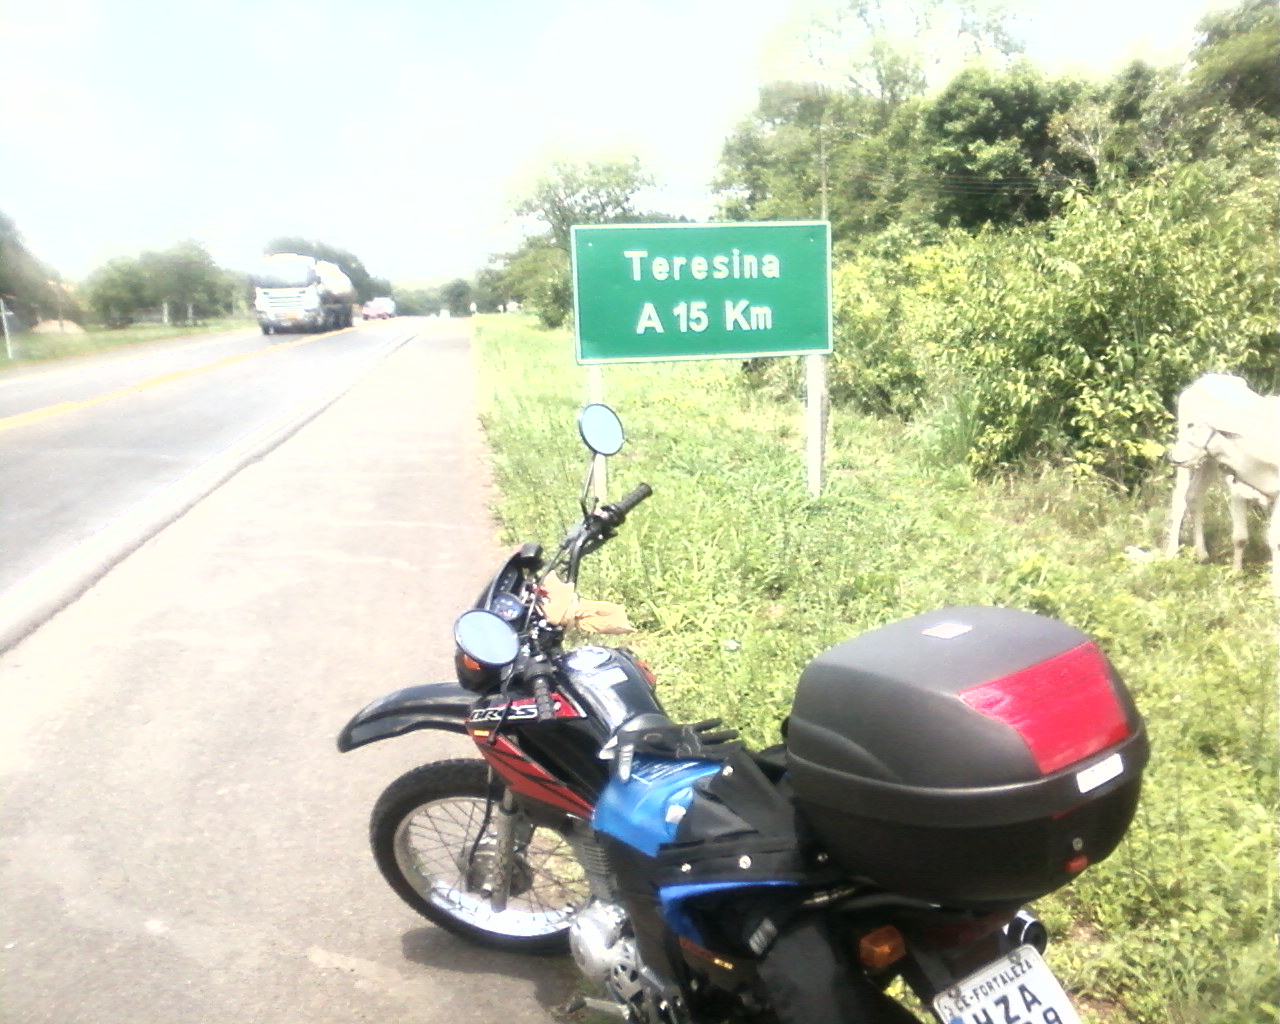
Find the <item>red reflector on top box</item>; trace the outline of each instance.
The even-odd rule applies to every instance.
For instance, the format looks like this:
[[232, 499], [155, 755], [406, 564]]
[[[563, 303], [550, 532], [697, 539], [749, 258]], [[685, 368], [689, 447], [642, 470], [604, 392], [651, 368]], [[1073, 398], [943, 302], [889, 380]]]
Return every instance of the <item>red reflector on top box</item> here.
[[1123, 711], [1115, 695], [1102, 654], [1091, 641], [1000, 679], [966, 689], [958, 694], [969, 707], [1014, 729], [1026, 744], [1042, 774], [1047, 775], [1118, 743], [1130, 734]]

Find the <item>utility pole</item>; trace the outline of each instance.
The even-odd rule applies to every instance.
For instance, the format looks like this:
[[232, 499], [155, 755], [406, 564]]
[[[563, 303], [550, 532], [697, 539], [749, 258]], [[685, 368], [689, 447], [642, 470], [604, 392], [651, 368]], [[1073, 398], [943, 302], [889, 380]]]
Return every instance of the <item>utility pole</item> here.
[[[818, 497], [822, 492], [828, 412], [826, 355], [816, 353], [805, 356], [806, 401], [806, 473], [808, 489], [812, 497]], [[820, 216], [823, 221], [829, 221], [828, 184], [828, 162], [826, 145], [827, 95], [824, 87], [818, 134], [820, 189]]]

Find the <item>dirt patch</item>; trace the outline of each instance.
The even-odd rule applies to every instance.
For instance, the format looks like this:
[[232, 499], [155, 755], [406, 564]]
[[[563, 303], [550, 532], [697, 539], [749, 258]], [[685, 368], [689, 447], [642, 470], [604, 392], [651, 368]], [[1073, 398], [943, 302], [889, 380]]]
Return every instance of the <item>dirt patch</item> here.
[[37, 323], [31, 328], [31, 332], [37, 334], [85, 334], [85, 330], [78, 324], [72, 321], [64, 320], [45, 320]]

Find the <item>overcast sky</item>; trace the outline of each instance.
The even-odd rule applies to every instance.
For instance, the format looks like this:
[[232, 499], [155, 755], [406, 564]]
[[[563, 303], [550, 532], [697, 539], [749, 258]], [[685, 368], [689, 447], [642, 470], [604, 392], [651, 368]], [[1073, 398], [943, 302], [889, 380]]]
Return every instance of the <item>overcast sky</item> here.
[[[371, 273], [402, 283], [467, 276], [520, 237], [509, 213], [513, 199], [554, 156], [638, 155], [665, 189], [645, 205], [699, 218], [712, 213], [707, 188], [727, 131], [752, 110], [761, 80], [788, 72], [794, 35], [818, 0], [226, 0], [196, 4], [160, 0], [0, 0], [0, 211], [14, 219], [33, 253], [72, 281], [109, 259], [196, 238], [225, 266], [247, 268], [270, 237], [288, 234], [320, 239], [358, 254]], [[1171, 64], [1186, 56], [1197, 20], [1225, 0], [1026, 0], [1019, 28], [1032, 59], [1046, 68], [1105, 75], [1133, 56]]]

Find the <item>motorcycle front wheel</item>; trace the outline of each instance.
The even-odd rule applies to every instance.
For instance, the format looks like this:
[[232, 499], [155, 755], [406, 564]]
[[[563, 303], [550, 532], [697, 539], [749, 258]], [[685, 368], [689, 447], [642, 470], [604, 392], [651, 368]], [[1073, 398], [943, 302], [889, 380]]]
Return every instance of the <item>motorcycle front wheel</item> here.
[[494, 910], [485, 886], [499, 874], [496, 820], [502, 785], [490, 783], [487, 765], [482, 761], [465, 759], [435, 762], [410, 771], [391, 784], [376, 803], [370, 823], [372, 849], [380, 871], [395, 892], [418, 913], [456, 935], [490, 947], [521, 953], [562, 953], [568, 950], [568, 931], [572, 918], [590, 897], [586, 879], [569, 845], [557, 831], [524, 823], [510, 864], [510, 886], [504, 909]]

